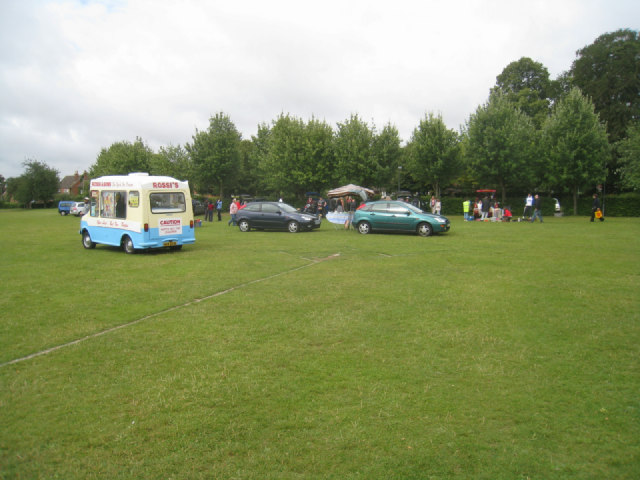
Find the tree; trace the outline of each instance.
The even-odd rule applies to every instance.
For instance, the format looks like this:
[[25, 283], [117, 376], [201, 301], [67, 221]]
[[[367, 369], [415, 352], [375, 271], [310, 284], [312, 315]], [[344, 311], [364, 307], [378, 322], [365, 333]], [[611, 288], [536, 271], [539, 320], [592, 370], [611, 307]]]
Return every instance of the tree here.
[[614, 32], [604, 34], [597, 38], [594, 43], [579, 50], [570, 70], [573, 85], [579, 87], [584, 94], [591, 98], [595, 106], [595, 110], [606, 125], [611, 144], [625, 137], [628, 125], [635, 119], [640, 118], [640, 38], [637, 31], [621, 29]]
[[441, 115], [435, 116], [430, 112], [420, 123], [418, 127], [413, 131], [411, 139], [408, 145], [408, 174], [421, 185], [431, 185], [436, 197], [440, 197], [442, 187], [452, 180], [460, 172], [460, 146], [457, 132], [447, 128]]
[[[265, 122], [258, 125], [257, 134], [251, 138], [252, 147], [248, 161], [248, 166], [255, 166], [256, 182], [256, 188], [260, 191], [266, 192], [270, 190], [269, 186], [270, 182], [268, 176], [270, 172], [268, 155], [269, 153], [269, 146], [271, 134], [271, 129]], [[280, 192], [275, 192], [279, 194]]]
[[164, 175], [183, 180], [192, 180], [193, 170], [190, 157], [187, 151], [181, 146], [170, 145], [166, 147], [162, 146], [157, 154], [153, 155], [150, 160], [151, 165], [150, 172], [154, 175]]
[[333, 148], [334, 134], [332, 127], [325, 122], [312, 117], [307, 123], [304, 130], [305, 135], [303, 153], [306, 166], [308, 170], [308, 186], [310, 190], [319, 192], [326, 188], [334, 179], [335, 175], [334, 152]]
[[132, 172], [150, 172], [153, 162], [154, 153], [151, 148], [146, 145], [141, 138], [137, 137], [134, 143], [123, 141], [114, 143], [107, 149], [103, 148], [97, 158], [95, 163], [91, 167], [89, 173], [91, 178], [107, 175], [127, 175]]
[[265, 141], [262, 149], [261, 168], [267, 189], [280, 196], [290, 196], [301, 197], [308, 189], [311, 178], [305, 156], [305, 128], [303, 120], [289, 115], [282, 114], [273, 123], [271, 128], [264, 125], [259, 129], [258, 136]]
[[544, 125], [542, 135], [544, 148], [549, 160], [547, 172], [547, 177], [550, 184], [563, 188], [567, 188], [573, 193], [574, 207], [574, 214], [577, 214], [577, 202], [579, 189], [588, 185], [594, 185], [604, 181], [606, 177], [606, 163], [609, 153], [609, 146], [605, 127], [600, 121], [595, 111], [593, 103], [583, 95], [579, 88], [573, 88], [566, 98], [562, 99], [556, 107], [554, 112]]
[[230, 186], [235, 180], [240, 164], [240, 153], [241, 135], [229, 117], [221, 112], [210, 118], [208, 130], [204, 131], [196, 131], [191, 144], [187, 144], [186, 148], [190, 155], [194, 170], [194, 177], [199, 190], [212, 192], [217, 190], [219, 195], [223, 196], [225, 183]]
[[485, 187], [497, 186], [502, 193], [502, 201], [506, 201], [507, 189], [529, 187], [534, 172], [533, 163], [535, 156], [535, 132], [531, 119], [517, 108], [500, 92], [492, 92], [487, 103], [479, 107], [467, 122], [464, 143], [465, 159], [473, 177]]
[[640, 123], [637, 122], [628, 128], [627, 138], [618, 142], [617, 147], [620, 154], [620, 159], [619, 163], [622, 182], [624, 186], [633, 190], [640, 190]]
[[262, 177], [259, 170], [259, 157], [257, 154], [258, 150], [257, 145], [254, 141], [255, 136], [252, 140], [244, 139], [241, 143], [241, 149], [240, 162], [237, 180], [234, 188], [238, 193], [243, 192], [249, 193], [256, 196], [262, 187]]
[[354, 183], [365, 186], [374, 184], [379, 170], [379, 166], [372, 155], [373, 132], [366, 123], [361, 120], [357, 114], [352, 116], [345, 123], [338, 123], [338, 128], [334, 142], [334, 150], [336, 165], [336, 179], [341, 183]]
[[389, 189], [392, 185], [399, 166], [402, 153], [401, 141], [396, 127], [388, 123], [379, 134], [374, 135], [371, 151], [374, 163], [377, 167], [372, 185], [381, 189]]
[[517, 61], [510, 63], [497, 78], [494, 90], [498, 90], [504, 94], [506, 98], [531, 118], [537, 127], [541, 126], [549, 114], [550, 102], [554, 92], [547, 68], [542, 64], [527, 57], [523, 57]]
[[35, 160], [28, 160], [23, 163], [26, 170], [15, 182], [11, 182], [10, 189], [13, 196], [24, 206], [29, 206], [35, 202], [41, 202], [45, 203], [51, 201], [58, 189], [60, 181], [58, 171], [47, 166], [46, 163]]

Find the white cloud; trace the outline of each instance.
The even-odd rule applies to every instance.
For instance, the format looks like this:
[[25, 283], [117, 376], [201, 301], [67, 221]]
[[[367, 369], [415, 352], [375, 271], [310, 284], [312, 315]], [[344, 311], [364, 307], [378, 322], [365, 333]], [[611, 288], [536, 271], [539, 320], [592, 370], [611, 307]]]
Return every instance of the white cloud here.
[[258, 124], [273, 121], [282, 111], [308, 120], [312, 115], [334, 125], [355, 113], [380, 128], [391, 121], [405, 141], [426, 112], [440, 113], [449, 127], [457, 129], [486, 98], [496, 76], [510, 63], [526, 55], [546, 65], [553, 77], [570, 68], [576, 50], [593, 42], [598, 35], [621, 28], [634, 28], [629, 22], [640, 17], [637, 2], [560, 0], [516, 1], [341, 1], [308, 2], [294, 1], [198, 1], [144, 0], [116, 1], [28, 0], [24, 2], [2, 2], [0, 8], [0, 173], [6, 177], [20, 175], [25, 158], [36, 158], [58, 169], [62, 175], [90, 167], [102, 147], [140, 136], [153, 147], [189, 142], [196, 129], [206, 128], [210, 116], [221, 110], [229, 115], [246, 139], [255, 134]]

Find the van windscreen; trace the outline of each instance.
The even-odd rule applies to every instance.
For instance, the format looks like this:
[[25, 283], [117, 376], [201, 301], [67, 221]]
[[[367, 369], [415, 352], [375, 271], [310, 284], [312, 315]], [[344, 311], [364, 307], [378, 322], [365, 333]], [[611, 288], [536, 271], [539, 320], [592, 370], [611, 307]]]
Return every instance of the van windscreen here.
[[164, 192], [160, 193], [151, 193], [150, 197], [151, 213], [177, 213], [186, 211], [186, 206], [184, 193], [180, 192]]

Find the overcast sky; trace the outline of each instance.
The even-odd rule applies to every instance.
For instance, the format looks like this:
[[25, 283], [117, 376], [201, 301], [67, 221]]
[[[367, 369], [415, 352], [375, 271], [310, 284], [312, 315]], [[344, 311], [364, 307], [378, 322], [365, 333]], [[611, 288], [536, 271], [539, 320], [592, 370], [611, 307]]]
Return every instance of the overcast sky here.
[[640, 25], [640, 2], [623, 0], [415, 0], [317, 0], [225, 0], [0, 0], [0, 174], [7, 178], [23, 174], [23, 161], [34, 158], [58, 170], [61, 177], [90, 168], [100, 151], [115, 142], [141, 137], [156, 152], [160, 146], [188, 144], [197, 129], [207, 129], [209, 117], [220, 111], [228, 115], [246, 140], [256, 134], [259, 123], [270, 123], [284, 112], [307, 121], [313, 116], [334, 126], [355, 114], [380, 130], [388, 123], [395, 125], [405, 142], [426, 113], [441, 114], [448, 127], [458, 130], [478, 107], [485, 102], [498, 74], [511, 62], [527, 56], [546, 66], [552, 79], [569, 69], [578, 49], [592, 43], [599, 35], [622, 28], [638, 29]]

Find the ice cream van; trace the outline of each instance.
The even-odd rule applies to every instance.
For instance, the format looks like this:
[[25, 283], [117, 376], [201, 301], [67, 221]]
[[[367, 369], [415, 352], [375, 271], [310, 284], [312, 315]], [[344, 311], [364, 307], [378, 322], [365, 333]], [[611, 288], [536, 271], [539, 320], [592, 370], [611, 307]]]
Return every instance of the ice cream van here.
[[90, 209], [81, 219], [80, 232], [84, 248], [91, 249], [100, 244], [122, 247], [126, 253], [133, 253], [138, 250], [167, 247], [178, 251], [183, 245], [195, 243], [194, 219], [188, 182], [165, 176], [152, 176], [146, 173], [130, 173], [129, 175], [107, 176], [92, 179], [90, 183]]

